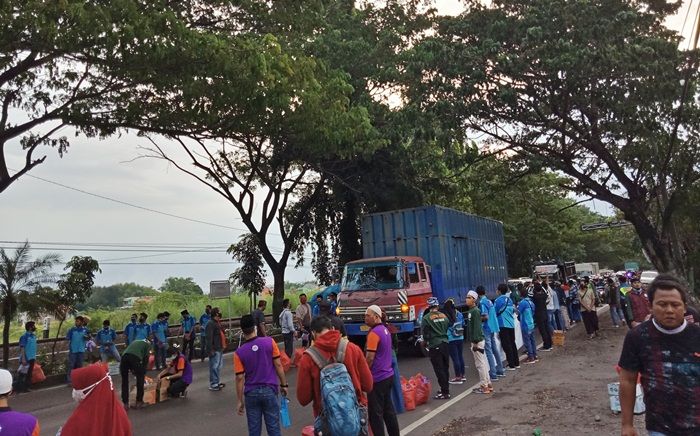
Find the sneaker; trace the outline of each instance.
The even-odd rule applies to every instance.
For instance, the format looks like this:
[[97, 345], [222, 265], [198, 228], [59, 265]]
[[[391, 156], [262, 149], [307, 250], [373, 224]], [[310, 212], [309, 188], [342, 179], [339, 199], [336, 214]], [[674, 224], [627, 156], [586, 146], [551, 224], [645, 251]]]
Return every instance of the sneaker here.
[[437, 400], [447, 400], [451, 398], [450, 394], [438, 393], [440, 394], [435, 395], [433, 398]]
[[521, 367], [519, 363], [515, 368], [516, 369], [520, 369]]
[[536, 361], [536, 359], [528, 357], [523, 363], [526, 364], [534, 364]]
[[491, 394], [493, 391], [494, 390], [487, 387], [480, 387], [472, 390], [473, 393], [480, 394]]
[[218, 386], [209, 386], [208, 390], [209, 389], [211, 391], [219, 391], [222, 389]]
[[505, 378], [506, 376], [506, 374], [504, 373], [502, 374], [498, 374], [497, 377], [500, 378]]
[[515, 371], [517, 367], [507, 367], [506, 370], [511, 371]]
[[466, 377], [462, 376], [461, 379], [462, 382], [466, 382], [467, 381]]
[[219, 383], [218, 387], [220, 388], [220, 389], [225, 387], [226, 386], [225, 383]]
[[449, 380], [449, 384], [463, 384], [464, 382], [461, 377], [456, 377], [454, 378]]
[[549, 347], [551, 348], [542, 348], [542, 351], [546, 351], [548, 352], [553, 350], [553, 347]]
[[494, 377], [496, 378], [490, 378], [491, 383], [492, 382], [496, 382], [499, 381], [498, 377]]
[[535, 355], [534, 361], [535, 363], [540, 361], [540, 359], [536, 356]]

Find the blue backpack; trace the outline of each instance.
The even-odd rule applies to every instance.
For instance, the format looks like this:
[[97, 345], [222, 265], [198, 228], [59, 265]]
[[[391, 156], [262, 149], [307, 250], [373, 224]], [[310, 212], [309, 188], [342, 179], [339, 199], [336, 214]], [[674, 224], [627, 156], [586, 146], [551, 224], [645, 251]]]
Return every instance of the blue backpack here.
[[367, 434], [367, 410], [359, 404], [351, 378], [344, 363], [346, 349], [349, 341], [344, 338], [340, 340], [335, 358], [331, 361], [326, 360], [315, 346], [311, 346], [305, 351], [319, 368], [320, 374], [321, 412], [314, 425], [316, 433], [333, 436], [355, 436]]

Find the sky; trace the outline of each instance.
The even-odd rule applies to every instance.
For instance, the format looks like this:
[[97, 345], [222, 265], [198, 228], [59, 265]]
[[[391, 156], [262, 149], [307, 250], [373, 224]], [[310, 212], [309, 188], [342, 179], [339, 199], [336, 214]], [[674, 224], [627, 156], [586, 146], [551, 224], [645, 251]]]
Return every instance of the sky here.
[[[62, 132], [72, 139], [69, 151], [61, 160], [53, 150], [44, 149], [48, 159], [0, 195], [0, 247], [9, 248], [29, 239], [35, 256], [52, 252], [60, 254], [64, 263], [74, 255], [92, 256], [100, 262], [102, 272], [97, 276], [96, 285], [105, 286], [120, 282], [133, 282], [158, 288], [168, 276], [191, 277], [208, 293], [210, 281], [227, 279], [237, 266], [224, 250], [246, 230], [231, 204], [208, 188], [160, 160], [140, 158], [147, 141], [132, 134], [111, 137], [104, 140], [75, 137], [70, 130]], [[299, 282], [314, 280], [307, 258], [306, 266], [296, 269], [288, 268], [285, 280]], [[437, 0], [436, 5], [441, 14], [458, 14], [462, 8], [457, 0]], [[16, 142], [9, 144], [9, 168], [18, 169], [24, 157]], [[698, 7], [687, 2], [679, 15], [669, 22], [669, 26], [680, 30], [687, 7]], [[609, 213], [610, 207], [600, 202], [592, 202], [588, 205], [598, 212]], [[279, 237], [272, 235], [269, 239], [270, 246], [281, 247]], [[165, 253], [153, 251], [167, 249], [175, 252]], [[113, 201], [109, 199], [131, 204], [135, 207]], [[268, 283], [273, 280], [268, 272]], [[180, 217], [167, 216], [156, 211]]]

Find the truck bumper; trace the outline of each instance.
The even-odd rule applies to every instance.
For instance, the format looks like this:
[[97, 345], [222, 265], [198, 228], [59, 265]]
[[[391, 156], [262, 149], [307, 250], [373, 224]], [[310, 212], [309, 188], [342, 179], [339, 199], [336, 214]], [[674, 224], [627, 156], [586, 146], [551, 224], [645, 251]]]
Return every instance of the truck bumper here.
[[[366, 336], [370, 329], [366, 324], [362, 323], [345, 323], [346, 332], [348, 336]], [[396, 328], [397, 333], [413, 333], [415, 330], [415, 323], [412, 321], [405, 321], [407, 322], [395, 323], [391, 323], [392, 327]]]

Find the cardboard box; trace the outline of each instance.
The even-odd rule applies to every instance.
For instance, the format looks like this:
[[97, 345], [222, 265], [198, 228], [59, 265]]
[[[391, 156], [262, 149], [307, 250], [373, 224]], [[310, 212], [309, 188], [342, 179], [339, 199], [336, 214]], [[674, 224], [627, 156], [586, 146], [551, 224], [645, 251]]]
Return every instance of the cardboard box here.
[[564, 331], [560, 330], [554, 330], [552, 337], [552, 343], [555, 345], [559, 346], [563, 346], [565, 341], [565, 336]]
[[159, 380], [158, 395], [157, 402], [161, 402], [165, 401], [169, 399], [167, 392], [168, 389], [170, 385], [170, 380], [166, 379], [167, 378], [163, 378]]
[[[157, 383], [148, 383], [144, 385], [144, 395], [143, 402], [146, 404], [156, 404], [157, 400]], [[134, 385], [130, 387], [129, 403], [132, 405], [136, 403], [136, 386]]]

